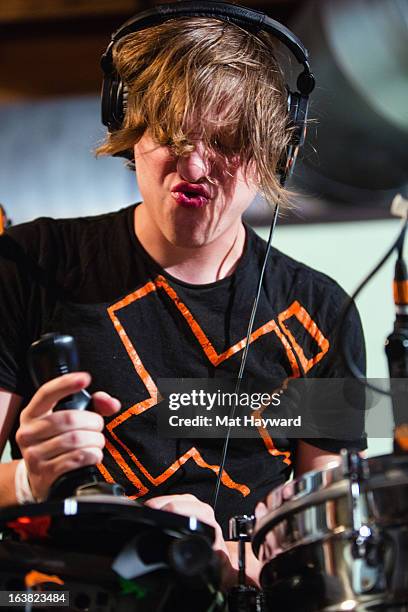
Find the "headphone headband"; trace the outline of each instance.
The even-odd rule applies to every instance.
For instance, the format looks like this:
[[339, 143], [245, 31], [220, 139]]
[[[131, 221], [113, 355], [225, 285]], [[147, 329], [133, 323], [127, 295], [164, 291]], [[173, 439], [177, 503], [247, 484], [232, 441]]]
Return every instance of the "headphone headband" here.
[[215, 0], [210, 0], [194, 2], [184, 0], [179, 2], [159, 5], [138, 14], [131, 18], [112, 34], [111, 41], [101, 59], [101, 66], [106, 75], [114, 71], [113, 60], [113, 47], [121, 39], [131, 33], [162, 24], [168, 20], [186, 17], [209, 17], [237, 25], [255, 35], [261, 31], [266, 31], [282, 42], [291, 52], [298, 62], [304, 66], [304, 72], [299, 76], [297, 85], [300, 93], [304, 95], [310, 94], [315, 84], [314, 78], [311, 73], [308, 58], [308, 52], [298, 37], [286, 27], [260, 11]]

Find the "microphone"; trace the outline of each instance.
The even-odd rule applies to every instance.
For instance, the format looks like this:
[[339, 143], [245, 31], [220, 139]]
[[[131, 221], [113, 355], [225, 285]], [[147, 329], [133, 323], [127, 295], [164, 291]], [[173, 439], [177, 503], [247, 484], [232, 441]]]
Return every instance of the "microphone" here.
[[396, 315], [393, 331], [386, 340], [385, 349], [388, 362], [395, 428], [394, 433], [394, 453], [408, 452], [408, 397], [407, 393], [408, 381], [400, 379], [408, 379], [408, 274], [407, 267], [402, 255], [402, 245], [401, 245], [395, 267], [393, 290]]
[[[79, 357], [75, 341], [72, 336], [54, 333], [48, 333], [32, 344], [28, 352], [28, 367], [35, 386], [39, 387], [49, 380], [65, 374], [79, 370]], [[124, 494], [123, 488], [116, 483], [112, 484], [103, 481], [98, 469], [94, 466], [86, 466], [68, 472], [60, 476], [52, 485], [49, 492], [48, 500], [61, 499], [75, 495], [103, 494], [120, 495]], [[86, 410], [91, 408], [92, 401], [89, 393], [85, 390], [82, 390], [63, 399], [55, 406], [54, 411], [63, 410]]]

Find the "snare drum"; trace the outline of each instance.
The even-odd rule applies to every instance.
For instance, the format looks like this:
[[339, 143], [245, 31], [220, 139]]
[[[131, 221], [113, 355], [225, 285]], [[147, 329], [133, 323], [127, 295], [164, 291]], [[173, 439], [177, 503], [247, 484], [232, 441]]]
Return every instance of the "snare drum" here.
[[322, 611], [327, 612], [379, 610], [408, 611], [408, 456], [387, 455], [361, 460], [356, 453], [347, 453], [341, 465], [320, 471], [310, 472], [272, 491], [267, 499], [267, 514], [257, 523], [253, 538], [253, 551], [263, 563], [261, 582], [268, 610], [298, 612]]
[[0, 543], [0, 591], [20, 591], [21, 610], [31, 610], [30, 601], [40, 601], [38, 593], [47, 602], [45, 595], [50, 592], [69, 593], [69, 606], [63, 599], [42, 609], [56, 610], [55, 605], [66, 611], [84, 611], [113, 612], [128, 611], [147, 612], [159, 610], [163, 612], [223, 610], [223, 598], [219, 591], [219, 566], [212, 549], [215, 530], [195, 519], [148, 508], [123, 497], [93, 495], [69, 498], [64, 500], [10, 508], [0, 511], [0, 534], [4, 535]]

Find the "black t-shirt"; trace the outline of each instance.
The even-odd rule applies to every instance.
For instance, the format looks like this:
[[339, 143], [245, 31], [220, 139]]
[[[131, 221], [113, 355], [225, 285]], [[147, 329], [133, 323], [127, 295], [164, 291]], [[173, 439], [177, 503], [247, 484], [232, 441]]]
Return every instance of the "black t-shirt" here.
[[[162, 495], [191, 492], [206, 503], [211, 500], [221, 453], [222, 439], [162, 439], [157, 434], [156, 380], [160, 378], [203, 378], [236, 376], [242, 355], [242, 349], [266, 243], [248, 226], [245, 251], [233, 275], [210, 284], [192, 286], [169, 275], [149, 257], [136, 238], [133, 227], [134, 210], [132, 206], [113, 213], [84, 218], [57, 220], [45, 218], [10, 228], [0, 239], [0, 386], [22, 396], [25, 405], [34, 392], [26, 369], [26, 353], [31, 343], [47, 332], [69, 333], [77, 339], [82, 368], [92, 374], [91, 391], [104, 390], [122, 400], [122, 412], [106, 420], [103, 476], [121, 483], [130, 497], [141, 499]], [[346, 374], [340, 358], [328, 361], [333, 332], [346, 293], [331, 279], [272, 248], [267, 266], [246, 368], [247, 376], [282, 380], [305, 371], [308, 377], [341, 377]], [[217, 517], [224, 529], [229, 515], [253, 512], [256, 502], [289, 476], [297, 444], [292, 444], [291, 453], [276, 448], [271, 437], [253, 439], [231, 439], [218, 505]], [[344, 330], [352, 354], [361, 369], [365, 368], [364, 340], [357, 311], [353, 309]], [[336, 452], [345, 444], [342, 440], [326, 439], [309, 442], [326, 450]], [[11, 438], [13, 458], [21, 456], [13, 437]]]

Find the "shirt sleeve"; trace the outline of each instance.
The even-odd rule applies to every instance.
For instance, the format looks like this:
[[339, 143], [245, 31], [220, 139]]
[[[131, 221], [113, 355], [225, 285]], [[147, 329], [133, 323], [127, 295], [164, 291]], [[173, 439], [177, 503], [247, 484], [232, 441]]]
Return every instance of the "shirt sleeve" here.
[[[339, 322], [342, 317], [343, 309], [350, 297], [337, 285], [331, 296], [331, 304], [330, 311], [334, 314], [329, 335], [330, 341], [330, 347], [326, 356], [314, 369], [311, 384], [312, 391], [309, 406], [311, 412], [315, 411], [315, 419], [319, 428], [319, 414], [323, 415], [322, 422], [322, 431], [326, 432], [323, 437], [307, 437], [304, 441], [327, 452], [338, 453], [343, 448], [361, 451], [367, 448], [367, 438], [364, 430], [365, 426], [366, 391], [362, 383], [353, 377], [347, 365], [343, 347], [360, 371], [366, 375], [366, 355], [364, 335], [360, 317], [354, 302], [338, 331]], [[326, 396], [329, 400], [323, 401]], [[333, 379], [327, 381], [322, 379]]]
[[32, 281], [30, 277], [30, 263], [24, 250], [14, 235], [14, 231], [10, 230], [0, 236], [0, 387], [22, 396], [26, 394], [28, 383], [26, 365], [26, 358], [27, 350], [30, 344], [30, 334], [28, 328], [29, 319], [27, 314], [30, 303], [31, 287]]
[[0, 237], [0, 386], [25, 398], [30, 398], [34, 390], [27, 368], [27, 352], [31, 344], [39, 338], [44, 328], [53, 304], [62, 291], [59, 279], [64, 280], [64, 268], [61, 253], [61, 237], [55, 220], [43, 217], [33, 221], [11, 227]]

